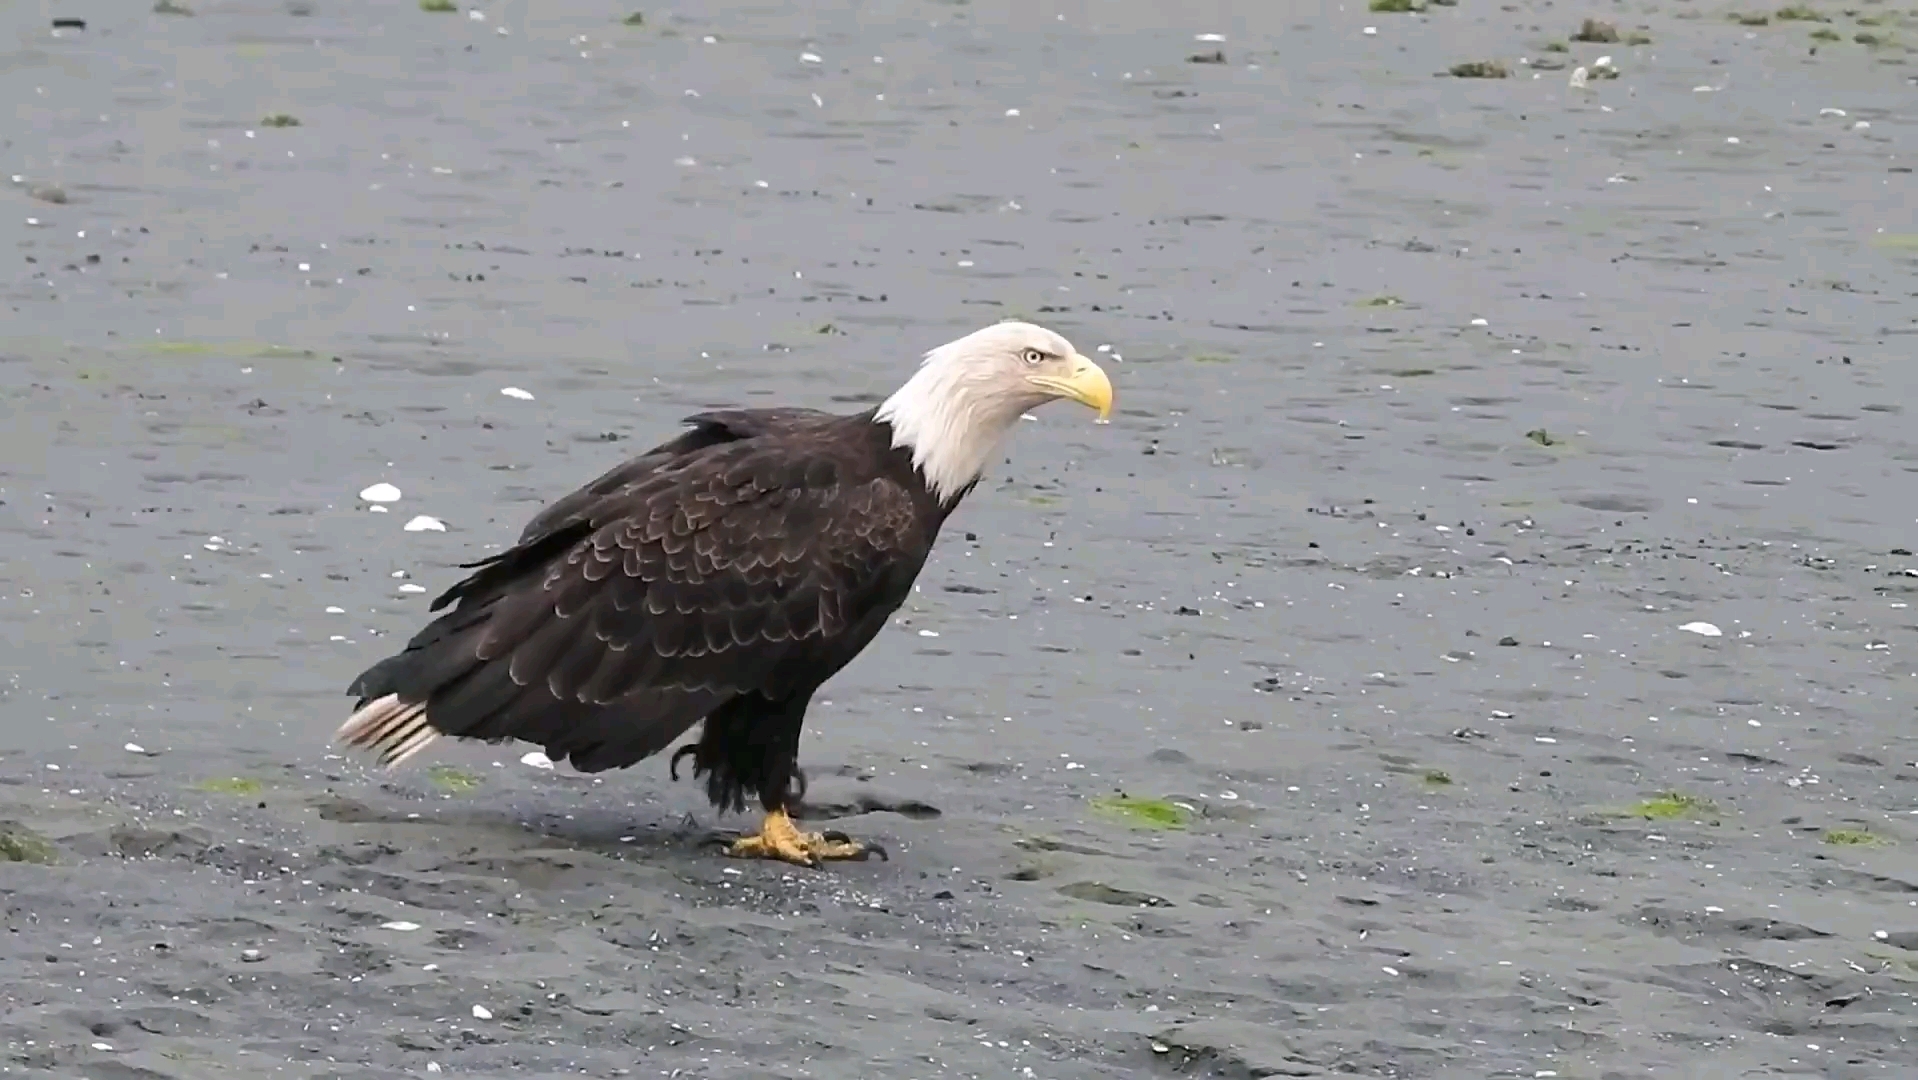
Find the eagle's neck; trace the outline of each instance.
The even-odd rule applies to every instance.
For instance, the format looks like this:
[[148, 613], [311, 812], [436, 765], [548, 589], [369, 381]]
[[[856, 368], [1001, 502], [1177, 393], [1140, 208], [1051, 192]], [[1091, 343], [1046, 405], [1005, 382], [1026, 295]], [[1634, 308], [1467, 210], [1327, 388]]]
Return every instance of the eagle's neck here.
[[877, 408], [874, 419], [891, 427], [891, 446], [910, 449], [913, 463], [938, 501], [948, 506], [959, 499], [977, 482], [1004, 439], [1024, 411], [1024, 402], [1011, 400], [968, 377], [968, 367], [935, 349], [911, 378]]

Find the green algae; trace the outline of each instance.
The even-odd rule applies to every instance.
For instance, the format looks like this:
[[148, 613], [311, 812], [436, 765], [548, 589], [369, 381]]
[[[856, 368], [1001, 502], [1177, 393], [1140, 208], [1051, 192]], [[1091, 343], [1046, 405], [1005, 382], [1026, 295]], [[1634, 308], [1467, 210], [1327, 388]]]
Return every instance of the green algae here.
[[1185, 828], [1192, 816], [1190, 810], [1169, 800], [1144, 798], [1120, 794], [1094, 798], [1091, 804], [1095, 810], [1110, 817], [1121, 819], [1137, 827], [1162, 830]]

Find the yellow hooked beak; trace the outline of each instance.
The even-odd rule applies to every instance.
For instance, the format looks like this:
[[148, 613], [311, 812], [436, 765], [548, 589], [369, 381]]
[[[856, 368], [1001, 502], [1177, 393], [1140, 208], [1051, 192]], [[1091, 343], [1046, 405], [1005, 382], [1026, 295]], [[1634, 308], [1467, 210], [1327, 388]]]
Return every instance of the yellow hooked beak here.
[[1113, 388], [1105, 371], [1091, 360], [1076, 353], [1071, 359], [1070, 372], [1064, 376], [1037, 374], [1026, 377], [1030, 383], [1059, 397], [1071, 399], [1094, 409], [1102, 421], [1109, 417], [1113, 401]]

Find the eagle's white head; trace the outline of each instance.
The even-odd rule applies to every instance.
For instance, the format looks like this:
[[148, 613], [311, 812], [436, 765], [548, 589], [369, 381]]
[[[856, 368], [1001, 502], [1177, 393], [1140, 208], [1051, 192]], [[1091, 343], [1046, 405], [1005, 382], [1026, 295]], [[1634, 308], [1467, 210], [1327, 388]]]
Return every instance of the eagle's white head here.
[[1026, 322], [1008, 321], [988, 326], [928, 352], [916, 373], [877, 408], [876, 419], [892, 425], [893, 445], [911, 447], [914, 461], [938, 499], [949, 500], [979, 478], [1006, 435], [1024, 414], [1052, 400], [1071, 399], [1095, 409], [1102, 420], [1110, 415], [1114, 391], [1106, 373], [1058, 333]]

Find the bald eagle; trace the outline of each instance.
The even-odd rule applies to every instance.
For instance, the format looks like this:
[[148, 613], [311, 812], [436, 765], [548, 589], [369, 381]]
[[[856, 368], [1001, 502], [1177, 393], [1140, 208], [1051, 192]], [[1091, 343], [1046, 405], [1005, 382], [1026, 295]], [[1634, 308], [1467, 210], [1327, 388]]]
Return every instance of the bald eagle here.
[[1108, 417], [1113, 393], [1107, 374], [1055, 331], [1007, 320], [931, 350], [902, 387], [874, 408], [844, 415], [799, 408], [733, 409], [691, 415], [688, 430], [615, 468], [538, 512], [509, 549], [461, 568], [475, 571], [432, 602], [436, 616], [399, 651], [362, 672], [346, 691], [359, 700], [335, 739], [394, 769], [440, 737], [532, 743], [584, 773], [623, 768], [653, 756], [700, 723], [700, 736], [673, 753], [671, 774], [685, 756], [719, 812], [745, 812], [748, 794], [764, 809], [759, 832], [730, 841], [729, 854], [817, 867], [826, 859], [859, 859], [884, 850], [837, 833], [802, 833], [789, 812], [804, 794], [804, 773], [796, 766], [802, 726], [814, 693], [869, 645], [908, 595], [942, 527], [1024, 413], [1057, 398], [1077, 401]]

